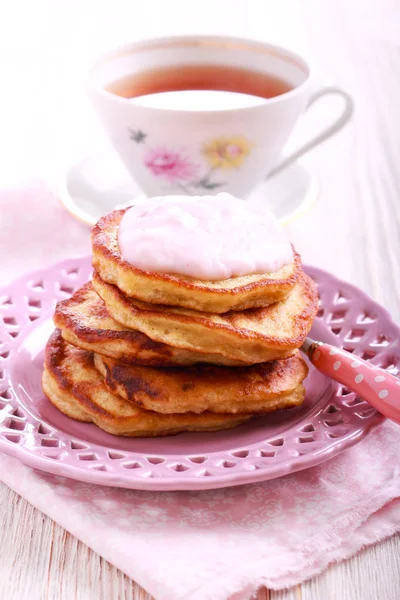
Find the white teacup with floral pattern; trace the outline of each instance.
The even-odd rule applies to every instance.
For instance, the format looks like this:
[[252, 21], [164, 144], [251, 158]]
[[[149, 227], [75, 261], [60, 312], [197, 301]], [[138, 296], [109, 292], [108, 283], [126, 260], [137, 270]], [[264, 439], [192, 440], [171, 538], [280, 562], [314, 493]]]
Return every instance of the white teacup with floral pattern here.
[[[309, 66], [304, 59], [288, 50], [256, 41], [227, 37], [203, 36], [185, 36], [137, 42], [109, 54], [98, 61], [91, 71], [89, 78], [89, 94], [113, 145], [133, 178], [147, 195], [184, 194], [195, 195], [225, 191], [243, 198], [267, 176], [283, 168], [311, 148], [339, 130], [350, 119], [353, 104], [349, 94], [335, 87], [313, 90]], [[145, 96], [128, 99], [109, 92], [106, 88], [111, 82], [143, 71], [163, 67], [208, 65], [206, 64], [239, 67], [272, 75], [290, 83], [290, 91], [268, 99], [263, 98], [238, 108], [191, 110], [189, 106], [181, 110], [146, 105]], [[341, 115], [320, 134], [278, 164], [278, 160], [299, 116], [316, 100], [327, 94], [339, 94], [345, 102]]]

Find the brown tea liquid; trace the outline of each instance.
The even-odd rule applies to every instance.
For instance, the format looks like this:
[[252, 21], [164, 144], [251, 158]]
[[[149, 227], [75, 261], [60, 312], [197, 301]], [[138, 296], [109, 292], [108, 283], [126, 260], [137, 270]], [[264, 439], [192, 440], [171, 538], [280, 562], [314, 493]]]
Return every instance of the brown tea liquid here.
[[[106, 86], [107, 91], [127, 99], [158, 94], [177, 92], [199, 91], [206, 92], [226, 92], [262, 98], [273, 98], [289, 91], [293, 88], [287, 81], [268, 74], [236, 67], [205, 65], [186, 65], [154, 69], [136, 73], [114, 81]], [[200, 101], [214, 99], [215, 95], [209, 97], [202, 95]], [[171, 97], [168, 102], [171, 104]]]

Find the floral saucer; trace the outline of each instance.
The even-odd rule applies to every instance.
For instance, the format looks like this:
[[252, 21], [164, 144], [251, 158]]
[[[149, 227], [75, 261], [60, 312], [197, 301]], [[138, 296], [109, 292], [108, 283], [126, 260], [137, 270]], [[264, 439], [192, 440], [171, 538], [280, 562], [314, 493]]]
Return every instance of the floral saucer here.
[[[145, 197], [128, 173], [118, 157], [111, 152], [104, 152], [89, 156], [71, 166], [58, 189], [58, 195], [65, 208], [76, 218], [91, 226], [97, 221], [100, 216], [111, 211], [116, 207], [130, 205]], [[296, 162], [282, 171], [270, 177], [257, 187], [247, 199], [263, 201], [284, 224], [288, 223], [304, 213], [312, 206], [318, 196], [318, 185], [316, 180], [311, 174], [300, 162]]]

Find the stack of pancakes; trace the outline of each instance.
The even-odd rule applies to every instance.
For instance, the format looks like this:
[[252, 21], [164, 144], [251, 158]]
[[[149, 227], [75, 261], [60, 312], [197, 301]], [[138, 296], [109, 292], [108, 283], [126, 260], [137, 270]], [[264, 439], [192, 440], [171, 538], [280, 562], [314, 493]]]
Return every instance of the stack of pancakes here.
[[300, 257], [294, 252], [293, 263], [272, 274], [257, 274], [210, 282], [182, 276], [141, 271], [122, 259], [118, 244], [118, 228], [125, 209], [115, 211], [102, 218], [92, 230], [94, 277], [71, 297], [57, 305], [54, 320], [57, 329], [48, 340], [43, 378], [43, 388], [50, 401], [64, 413], [77, 420], [91, 422], [110, 433], [128, 436], [156, 436], [188, 431], [211, 431], [232, 427], [257, 415], [301, 404], [304, 398], [303, 381], [307, 374], [307, 367], [298, 350], [309, 330], [317, 310], [316, 284], [302, 271]]

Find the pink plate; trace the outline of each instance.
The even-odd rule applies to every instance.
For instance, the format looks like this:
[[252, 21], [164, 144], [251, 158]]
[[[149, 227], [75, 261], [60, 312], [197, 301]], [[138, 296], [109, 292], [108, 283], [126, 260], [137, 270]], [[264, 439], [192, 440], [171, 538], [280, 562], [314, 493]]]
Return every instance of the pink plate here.
[[[355, 395], [310, 367], [310, 373], [306, 381], [307, 394], [303, 406], [275, 413], [225, 432], [202, 434], [183, 434], [173, 437], [153, 439], [133, 439], [111, 436], [91, 424], [79, 423], [64, 416], [44, 397], [41, 387], [41, 377], [44, 344], [53, 328], [51, 318], [56, 302], [68, 296], [91, 276], [90, 258], [68, 260], [24, 277], [0, 292], [0, 440], [0, 450], [38, 469], [92, 483], [136, 489], [161, 490], [187, 490], [216, 488], [270, 479], [316, 465], [358, 442], [384, 420], [381, 415]], [[385, 310], [356, 288], [319, 269], [306, 268], [319, 286], [320, 310], [312, 331], [312, 337], [344, 348], [394, 373], [400, 365], [399, 331]]]

